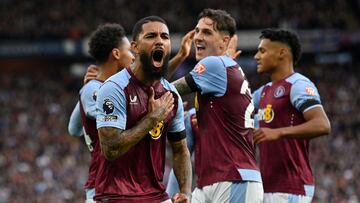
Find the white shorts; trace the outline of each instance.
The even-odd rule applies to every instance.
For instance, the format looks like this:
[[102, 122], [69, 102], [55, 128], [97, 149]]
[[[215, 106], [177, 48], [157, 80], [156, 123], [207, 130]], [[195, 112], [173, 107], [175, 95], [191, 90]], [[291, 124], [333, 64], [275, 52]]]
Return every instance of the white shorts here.
[[264, 196], [264, 203], [311, 203], [312, 199], [312, 196], [308, 196], [300, 195], [285, 193], [265, 193]]
[[262, 183], [258, 182], [247, 181], [235, 182], [231, 182], [225, 181], [227, 182], [221, 182], [206, 186], [201, 189], [197, 188], [193, 191], [192, 196], [191, 202], [194, 203], [236, 203], [263, 203], [263, 193], [264, 195]]

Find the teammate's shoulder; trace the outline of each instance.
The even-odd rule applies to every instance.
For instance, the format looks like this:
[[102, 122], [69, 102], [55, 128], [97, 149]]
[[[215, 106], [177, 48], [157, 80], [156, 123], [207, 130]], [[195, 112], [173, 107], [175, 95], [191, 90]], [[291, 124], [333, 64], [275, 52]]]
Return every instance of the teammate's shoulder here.
[[95, 89], [99, 89], [102, 84], [103, 84], [103, 82], [95, 79], [89, 81], [82, 87], [80, 92], [89, 91], [93, 91]]
[[125, 69], [124, 69], [119, 72], [115, 74], [110, 77], [105, 81], [103, 86], [106, 85], [115, 85], [121, 87], [119, 88], [123, 88], [127, 86], [130, 80], [131, 76], [127, 70]]
[[298, 82], [303, 82], [310, 83], [308, 82], [312, 83], [310, 79], [303, 75], [299, 73], [295, 73], [293, 74], [285, 80], [288, 82], [292, 84], [294, 84]]
[[205, 66], [219, 66], [228, 67], [233, 66], [237, 64], [233, 59], [226, 55], [222, 55], [224, 56], [210, 56], [206, 57], [201, 60], [200, 60], [198, 64], [201, 64]]
[[222, 63], [222, 61], [220, 57], [221, 56], [208, 56], [204, 58], [199, 61], [200, 64], [206, 64], [206, 65]]

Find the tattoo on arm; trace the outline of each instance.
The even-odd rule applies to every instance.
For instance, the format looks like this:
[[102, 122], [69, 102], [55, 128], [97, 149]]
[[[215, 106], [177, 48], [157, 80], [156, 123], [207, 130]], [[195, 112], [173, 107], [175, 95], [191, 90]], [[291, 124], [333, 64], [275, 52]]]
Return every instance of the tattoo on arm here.
[[151, 129], [155, 126], [158, 120], [151, 113], [146, 115], [143, 119], [139, 121], [137, 125], [132, 128], [127, 130], [123, 130], [116, 128], [111, 127], [107, 127], [99, 128], [98, 130], [100, 141], [101, 150], [106, 159], [111, 161], [117, 158], [125, 153], [132, 147], [138, 143], [142, 138], [146, 136]]
[[171, 142], [170, 141], [173, 152], [173, 166], [175, 175], [178, 181], [179, 186], [180, 190], [181, 193], [190, 194], [191, 192], [192, 174], [192, 170], [190, 158], [190, 154], [188, 148], [187, 149], [186, 139], [183, 139], [183, 140], [175, 142]]
[[185, 77], [183, 77], [171, 83], [175, 86], [175, 87], [181, 96], [186, 95], [192, 92], [191, 88], [188, 85], [185, 79]]

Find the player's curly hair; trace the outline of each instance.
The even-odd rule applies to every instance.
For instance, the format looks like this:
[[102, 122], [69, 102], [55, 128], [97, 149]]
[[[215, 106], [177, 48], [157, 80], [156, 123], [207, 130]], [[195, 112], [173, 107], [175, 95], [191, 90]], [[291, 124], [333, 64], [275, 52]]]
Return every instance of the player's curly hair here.
[[145, 17], [137, 21], [138, 22], [134, 25], [132, 33], [132, 40], [135, 41], [137, 40], [139, 35], [142, 31], [142, 26], [147, 23], [150, 22], [159, 22], [165, 24], [167, 27], [167, 24], [165, 20], [158, 16], [147, 16], [149, 17]]
[[124, 37], [126, 37], [124, 28], [119, 24], [113, 23], [107, 23], [102, 25], [101, 25], [91, 34], [89, 42], [89, 51], [90, 55], [96, 59], [99, 63], [103, 63], [107, 61], [110, 54], [113, 48], [118, 48], [120, 45]]
[[270, 28], [266, 29], [261, 32], [260, 39], [270, 39], [268, 40], [284, 43], [288, 45], [290, 47], [293, 59], [293, 63], [296, 64], [299, 60], [301, 56], [301, 45], [299, 41], [299, 38], [297, 34], [291, 31], [280, 29], [279, 29]]
[[223, 10], [217, 9], [212, 9], [209, 8], [205, 9], [199, 14], [198, 19], [199, 20], [202, 18], [207, 17], [214, 21], [215, 23], [215, 28], [220, 31], [228, 33], [230, 36], [231, 37], [235, 34], [236, 30], [236, 22], [234, 19], [230, 14]]

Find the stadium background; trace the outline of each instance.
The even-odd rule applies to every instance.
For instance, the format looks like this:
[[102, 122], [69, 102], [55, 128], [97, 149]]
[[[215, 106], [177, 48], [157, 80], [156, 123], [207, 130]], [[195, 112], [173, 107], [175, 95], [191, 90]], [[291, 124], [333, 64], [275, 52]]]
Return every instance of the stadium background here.
[[[316, 180], [316, 192], [313, 203], [360, 203], [360, 164], [358, 156], [360, 152], [360, 118], [359, 114], [360, 98], [359, 56], [360, 42], [360, 0], [306, 0], [291, 2], [284, 0], [260, 1], [244, 0], [225, 0], [220, 4], [216, 0], [176, 1], [157, 0], [153, 1], [132, 1], [120, 0], [104, 1], [66, 0], [42, 1], [0, 0], [0, 171], [0, 202], [83, 202], [84, 198], [83, 184], [86, 178], [89, 154], [81, 138], [68, 136], [67, 127], [69, 115], [78, 98], [77, 92], [81, 87], [85, 67], [93, 61], [87, 53], [87, 36], [102, 22], [120, 22], [130, 35], [134, 24], [139, 18], [149, 15], [158, 15], [167, 20], [173, 40], [173, 52], [176, 52], [182, 35], [195, 26], [197, 14], [204, 8], [223, 8], [236, 18], [239, 37], [239, 48], [244, 51], [238, 59], [247, 75], [254, 90], [269, 79], [256, 74], [254, 57], [260, 29], [270, 27], [282, 27], [294, 29], [299, 33], [305, 52], [296, 70], [309, 76], [316, 84], [321, 94], [323, 103], [332, 124], [332, 135], [314, 140], [311, 145], [311, 161]], [[182, 65], [174, 77], [179, 77], [188, 71], [195, 62], [193, 55]]]

